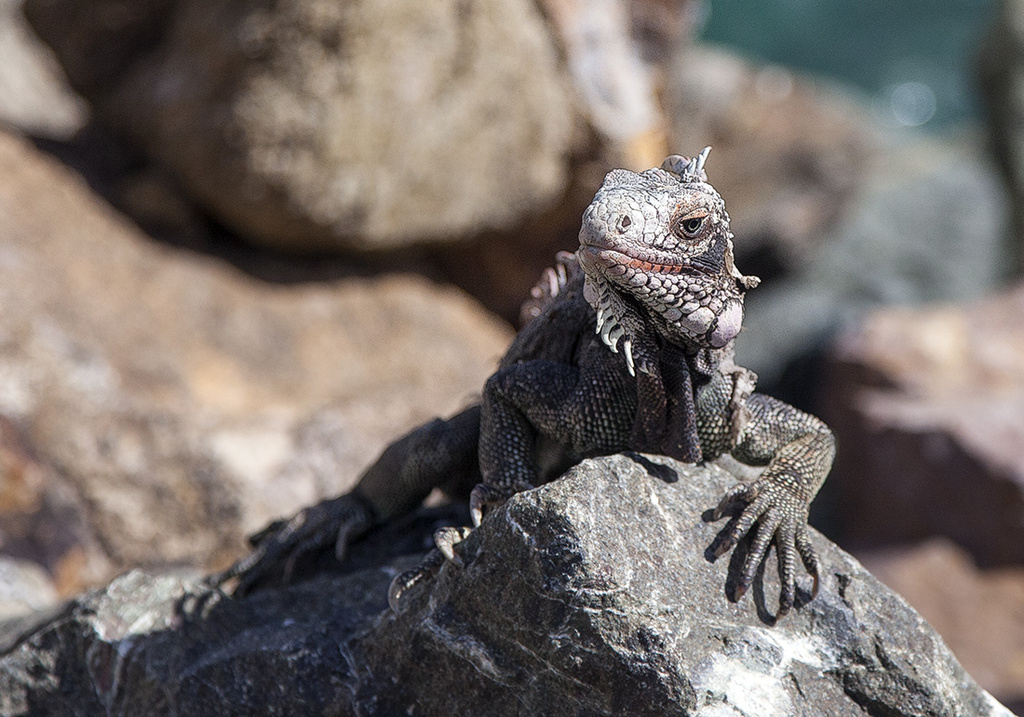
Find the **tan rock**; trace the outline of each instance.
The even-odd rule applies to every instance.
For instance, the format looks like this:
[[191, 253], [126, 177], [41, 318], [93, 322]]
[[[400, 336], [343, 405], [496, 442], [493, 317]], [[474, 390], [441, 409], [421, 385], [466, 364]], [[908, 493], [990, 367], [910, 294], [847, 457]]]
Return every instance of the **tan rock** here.
[[51, 609], [56, 606], [58, 598], [57, 593], [48, 575], [37, 565], [30, 562], [13, 560], [0, 556], [0, 622], [14, 618], [23, 617], [37, 611]]
[[83, 126], [88, 116], [87, 104], [70, 89], [52, 52], [39, 40], [28, 26], [21, 11], [23, 0], [0, 0], [0, 122], [36, 136], [65, 139]]
[[284, 285], [261, 283], [218, 261], [157, 245], [94, 197], [82, 181], [18, 139], [0, 137], [0, 406], [35, 461], [68, 483], [112, 568], [169, 563], [222, 564], [241, 549], [244, 534], [325, 495], [350, 487], [361, 467], [402, 430], [433, 415], [453, 411], [480, 389], [511, 334], [458, 292], [406, 275], [346, 279], [324, 284]]
[[[565, 187], [573, 117], [572, 100], [552, 41], [536, 5], [528, 0], [465, 4], [450, 0], [371, 0], [355, 3], [309, 0], [276, 3], [191, 0], [131, 4], [109, 0], [98, 4], [64, 0], [29, 0], [27, 11], [36, 29], [55, 49], [75, 84], [94, 104], [100, 119], [127, 132], [148, 154], [173, 171], [195, 198], [246, 238], [284, 248], [339, 247], [369, 250], [475, 235], [488, 230], [509, 230], [557, 202]], [[93, 19], [107, 12], [108, 24]]]
[[840, 437], [840, 448], [833, 476], [849, 541], [876, 544], [944, 535], [967, 547], [981, 564], [1024, 563], [1024, 431], [1024, 286], [969, 305], [883, 309], [869, 316], [860, 326], [839, 338], [830, 363], [825, 416]]

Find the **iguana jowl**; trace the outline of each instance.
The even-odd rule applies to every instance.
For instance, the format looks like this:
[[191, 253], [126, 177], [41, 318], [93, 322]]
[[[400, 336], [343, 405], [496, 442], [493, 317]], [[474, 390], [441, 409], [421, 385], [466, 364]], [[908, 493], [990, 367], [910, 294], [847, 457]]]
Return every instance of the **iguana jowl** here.
[[[707, 149], [695, 158], [669, 157], [658, 170], [610, 172], [584, 215], [577, 254], [563, 254], [534, 291], [533, 319], [522, 329], [484, 388], [482, 401], [447, 420], [435, 420], [416, 429], [387, 448], [350, 493], [305, 509], [290, 520], [276, 522], [254, 537], [254, 552], [214, 580], [241, 579], [235, 593], [244, 593], [273, 573], [287, 572], [298, 554], [333, 544], [340, 559], [349, 543], [372, 527], [415, 509], [435, 486], [454, 493], [472, 488], [469, 508], [477, 526], [485, 508], [557, 476], [584, 457], [631, 451], [659, 453], [692, 463], [728, 453], [743, 463], [767, 467], [755, 482], [737, 485], [724, 497], [713, 515], [717, 520], [732, 503], [743, 506], [733, 527], [718, 545], [717, 554], [724, 553], [753, 528], [751, 544], [737, 580], [735, 599], [745, 592], [774, 540], [781, 579], [780, 616], [794, 605], [797, 557], [814, 577], [814, 593], [818, 586], [819, 562], [807, 534], [807, 509], [828, 473], [834, 454], [834, 437], [821, 420], [753, 390], [755, 374], [733, 364], [732, 342], [741, 327], [743, 295], [759, 281], [741, 274], [734, 266], [732, 236], [724, 202], [703, 173]], [[468, 534], [469, 528], [439, 530], [436, 550], [419, 570], [397, 577], [388, 596], [393, 602], [446, 558], [459, 562], [454, 546]]]

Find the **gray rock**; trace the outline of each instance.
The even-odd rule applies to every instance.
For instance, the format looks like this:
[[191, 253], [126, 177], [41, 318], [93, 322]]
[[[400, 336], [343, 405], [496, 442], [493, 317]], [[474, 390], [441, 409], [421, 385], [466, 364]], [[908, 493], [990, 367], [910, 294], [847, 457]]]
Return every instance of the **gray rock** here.
[[340, 247], [368, 250], [392, 248], [416, 241], [445, 241], [490, 230], [510, 230], [558, 201], [565, 187], [574, 111], [555, 45], [535, 4], [526, 0], [465, 4], [450, 0], [373, 0], [358, 3], [312, 0], [284, 3], [184, 0], [140, 3], [28, 0], [27, 11], [35, 29], [52, 45], [76, 87], [93, 103], [98, 119], [129, 134], [152, 158], [171, 170], [196, 199], [246, 238], [283, 248]]
[[858, 553], [857, 558], [881, 581], [904, 597], [936, 629], [964, 667], [981, 686], [1014, 711], [1020, 712], [1024, 704], [1024, 672], [1019, 667], [1024, 644], [1024, 565], [980, 569], [967, 551], [945, 538], [933, 538], [923, 542]]
[[130, 573], [32, 628], [0, 629], [0, 713], [18, 715], [32, 712], [146, 714], [471, 714], [890, 715], [1010, 715], [966, 674], [933, 630], [899, 597], [875, 581], [856, 561], [815, 534], [825, 573], [820, 595], [774, 626], [771, 617], [778, 585], [774, 570], [766, 570], [746, 599], [735, 605], [724, 598], [727, 562], [709, 563], [704, 551], [722, 526], [704, 523], [700, 516], [734, 480], [721, 468], [688, 466], [660, 458], [614, 456], [585, 462], [559, 481], [513, 498], [462, 545], [466, 569], [444, 566], [435, 580], [410, 593], [399, 615], [385, 609], [384, 591], [393, 573], [412, 564], [411, 556], [341, 576], [324, 576], [289, 587], [269, 589], [243, 601], [204, 599], [194, 580]]

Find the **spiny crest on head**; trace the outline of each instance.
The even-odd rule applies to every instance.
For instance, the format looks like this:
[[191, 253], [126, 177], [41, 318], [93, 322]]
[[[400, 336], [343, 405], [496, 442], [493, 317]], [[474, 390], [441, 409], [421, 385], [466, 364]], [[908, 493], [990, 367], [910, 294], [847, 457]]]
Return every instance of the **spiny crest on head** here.
[[691, 159], [678, 155], [671, 155], [664, 160], [661, 166], [662, 170], [669, 172], [678, 176], [683, 183], [696, 182], [707, 182], [707, 177], [704, 167], [711, 147], [707, 146], [699, 154]]

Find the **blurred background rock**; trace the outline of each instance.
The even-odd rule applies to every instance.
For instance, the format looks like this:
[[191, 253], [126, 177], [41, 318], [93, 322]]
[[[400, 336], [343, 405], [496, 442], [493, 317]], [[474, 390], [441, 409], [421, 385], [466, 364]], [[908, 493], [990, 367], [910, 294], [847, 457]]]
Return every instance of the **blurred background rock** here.
[[904, 594], [938, 627], [979, 682], [1011, 706], [1024, 707], [1024, 633], [1024, 580], [1024, 297], [1020, 284], [1024, 239], [1024, 3], [1013, 0], [891, 3], [885, 0], [586, 0], [416, 1], [2, 0], [0, 9], [0, 554], [10, 590], [0, 596], [0, 614], [14, 614], [102, 582], [131, 565], [220, 567], [242, 552], [245, 534], [272, 518], [348, 488], [375, 453], [407, 427], [470, 400], [503, 351], [523, 297], [556, 250], [573, 248], [580, 215], [608, 168], [655, 166], [665, 154], [714, 146], [708, 172], [729, 203], [741, 269], [761, 276], [738, 346], [741, 362], [761, 374], [761, 388], [824, 416], [839, 433], [840, 454], [812, 521]]

